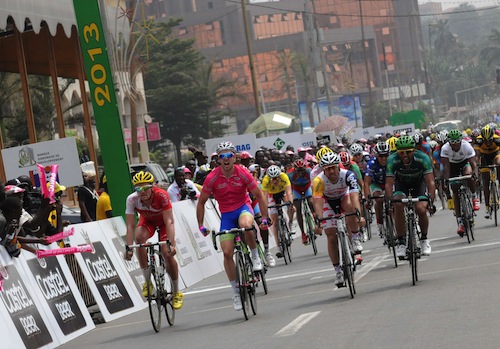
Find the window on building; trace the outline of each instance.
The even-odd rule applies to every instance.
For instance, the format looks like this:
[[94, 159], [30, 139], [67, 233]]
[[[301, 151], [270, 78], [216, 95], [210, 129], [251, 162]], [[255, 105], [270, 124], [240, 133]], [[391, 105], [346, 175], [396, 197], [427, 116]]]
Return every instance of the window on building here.
[[386, 16], [387, 14], [387, 9], [380, 9], [380, 15], [382, 16]]
[[213, 9], [213, 2], [209, 1], [208, 4], [208, 9]]
[[385, 35], [389, 35], [390, 31], [389, 27], [383, 27], [382, 30], [382, 34]]

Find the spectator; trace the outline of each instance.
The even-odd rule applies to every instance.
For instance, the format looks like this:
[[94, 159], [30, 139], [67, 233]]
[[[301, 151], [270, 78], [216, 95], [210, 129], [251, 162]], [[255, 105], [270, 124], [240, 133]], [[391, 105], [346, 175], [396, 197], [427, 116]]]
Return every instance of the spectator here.
[[103, 191], [99, 197], [96, 206], [96, 219], [101, 220], [113, 217], [112, 208], [108, 191], [107, 178], [105, 174], [104, 174], [101, 181], [101, 187]]
[[81, 211], [80, 216], [82, 222], [90, 222], [96, 220], [96, 207], [98, 198], [98, 194], [95, 190], [95, 172], [83, 172], [83, 178], [84, 184], [80, 186], [77, 193], [79, 205]]
[[194, 199], [200, 195], [199, 191], [191, 180], [187, 179], [183, 168], [177, 168], [174, 174], [174, 181], [169, 187], [167, 191], [169, 195], [171, 202], [176, 202], [188, 199]]

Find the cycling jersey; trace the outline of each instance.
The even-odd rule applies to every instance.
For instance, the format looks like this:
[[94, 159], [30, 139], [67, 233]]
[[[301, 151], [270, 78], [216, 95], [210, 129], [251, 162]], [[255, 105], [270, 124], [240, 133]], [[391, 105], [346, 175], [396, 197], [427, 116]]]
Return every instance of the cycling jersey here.
[[475, 156], [476, 155], [473, 147], [466, 141], [462, 140], [461, 145], [458, 151], [454, 151], [449, 143], [447, 143], [442, 146], [440, 156], [443, 158], [448, 158], [450, 163], [460, 163], [466, 160]]
[[313, 179], [319, 174], [323, 172], [323, 170], [321, 166], [320, 165], [316, 165], [311, 171], [310, 176], [311, 180], [315, 180]]
[[385, 185], [386, 170], [386, 166], [382, 166], [378, 161], [379, 160], [375, 157], [368, 162], [366, 170], [365, 175], [371, 178], [372, 182], [373, 183], [381, 185]]
[[305, 192], [311, 185], [311, 180], [310, 176], [311, 170], [310, 168], [306, 168], [306, 170], [301, 173], [296, 170], [292, 172], [288, 173], [289, 180], [291, 184], [293, 190], [294, 190], [298, 192]]
[[340, 168], [339, 173], [339, 179], [336, 183], [332, 183], [326, 176], [324, 173], [319, 174], [313, 181], [313, 198], [320, 198], [324, 197], [328, 199], [339, 199], [348, 194], [354, 192], [359, 192], [359, 190], [357, 182], [357, 178], [354, 172]]
[[276, 185], [273, 180], [272, 182], [268, 175], [264, 176], [263, 180], [262, 181], [262, 190], [265, 191], [270, 194], [277, 194], [283, 192], [284, 192], [286, 187], [291, 185], [290, 180], [287, 174], [283, 173], [281, 173], [279, 177], [279, 181]]
[[416, 149], [413, 154], [413, 160], [407, 165], [404, 164], [400, 158], [398, 153], [392, 154], [388, 159], [386, 169], [386, 177], [394, 177], [396, 182], [402, 183], [407, 186], [414, 186], [423, 181], [425, 175], [433, 172], [433, 170], [430, 158], [423, 152]]
[[219, 204], [220, 213], [235, 211], [244, 205], [249, 199], [247, 193], [257, 187], [257, 184], [251, 173], [244, 166], [234, 166], [234, 171], [230, 178], [226, 178], [222, 173], [221, 167], [217, 167], [208, 174], [204, 182], [203, 191], [208, 194], [212, 194]]
[[482, 154], [489, 154], [496, 153], [500, 151], [500, 137], [496, 134], [494, 134], [492, 140], [488, 143], [480, 134], [476, 139], [476, 144], [474, 147], [474, 149], [479, 151]]
[[166, 227], [163, 220], [163, 212], [172, 208], [172, 205], [167, 192], [159, 187], [152, 187], [152, 198], [149, 206], [145, 206], [140, 199], [139, 194], [135, 192], [129, 195], [126, 202], [126, 214], [135, 214], [136, 211], [140, 216], [137, 226], [142, 226], [148, 229], [150, 238], [154, 234], [156, 227], [160, 227], [160, 238], [163, 242], [167, 237]]
[[363, 177], [359, 167], [355, 162], [351, 160], [350, 164], [350, 168], [347, 168], [341, 164], [341, 168], [343, 168], [347, 170], [349, 170], [355, 173], [357, 178], [360, 179], [364, 178]]

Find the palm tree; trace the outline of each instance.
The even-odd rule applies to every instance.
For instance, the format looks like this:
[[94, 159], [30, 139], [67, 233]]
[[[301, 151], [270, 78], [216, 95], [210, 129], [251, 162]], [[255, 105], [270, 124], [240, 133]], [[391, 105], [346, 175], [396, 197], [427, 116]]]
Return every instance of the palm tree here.
[[439, 19], [431, 28], [431, 33], [435, 39], [433, 43], [433, 47], [435, 54], [439, 57], [445, 57], [449, 55], [457, 45], [457, 39], [450, 30], [448, 24], [448, 20], [443, 20]]

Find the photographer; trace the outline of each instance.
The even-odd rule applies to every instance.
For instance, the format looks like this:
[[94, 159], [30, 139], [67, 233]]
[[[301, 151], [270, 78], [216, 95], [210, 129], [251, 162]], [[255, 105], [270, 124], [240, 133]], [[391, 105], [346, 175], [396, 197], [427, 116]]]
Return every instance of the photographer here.
[[194, 184], [191, 180], [185, 178], [184, 168], [180, 167], [175, 170], [174, 175], [174, 181], [169, 187], [167, 191], [172, 202], [176, 202], [188, 199], [192, 199], [193, 200], [199, 197], [200, 193]]

